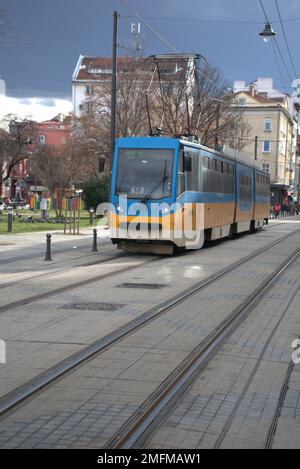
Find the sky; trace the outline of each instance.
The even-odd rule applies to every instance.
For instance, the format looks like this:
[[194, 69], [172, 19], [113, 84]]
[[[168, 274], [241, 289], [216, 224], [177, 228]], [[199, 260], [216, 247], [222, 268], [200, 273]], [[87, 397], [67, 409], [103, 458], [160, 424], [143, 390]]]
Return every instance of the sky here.
[[[258, 0], [62, 0], [0, 0], [0, 7], [6, 9], [8, 18], [8, 34], [0, 40], [0, 77], [6, 81], [7, 93], [11, 99], [0, 102], [0, 116], [9, 109], [22, 109], [23, 114], [30, 110], [37, 115], [50, 117], [59, 111], [64, 112], [70, 110], [72, 74], [80, 54], [106, 56], [111, 56], [112, 46], [112, 14], [115, 9], [120, 13], [119, 26], [119, 54], [129, 53], [124, 47], [130, 44], [130, 28], [132, 22], [140, 22], [126, 5], [134, 9], [174, 47], [181, 52], [197, 52], [202, 54], [214, 65], [221, 69], [230, 86], [236, 80], [254, 81], [258, 77], [273, 77], [275, 87], [290, 93], [291, 78], [296, 78], [289, 59], [274, 0], [262, 0], [267, 15], [277, 33], [276, 37], [289, 71], [289, 76], [277, 51], [277, 66], [271, 44], [265, 44], [258, 34], [263, 30], [265, 18]], [[300, 56], [298, 52], [300, 31], [300, 0], [277, 0], [296, 72], [300, 79]], [[145, 46], [145, 55], [171, 52], [167, 45], [155, 35], [141, 21], [141, 32]]]

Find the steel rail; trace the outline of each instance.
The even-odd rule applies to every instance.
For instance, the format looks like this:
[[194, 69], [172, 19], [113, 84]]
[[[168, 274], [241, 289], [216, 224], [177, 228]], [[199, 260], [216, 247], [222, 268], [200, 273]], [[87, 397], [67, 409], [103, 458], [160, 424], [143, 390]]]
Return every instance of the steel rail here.
[[[95, 260], [95, 258], [89, 262], [82, 263], [80, 264], [76, 264], [70, 265], [64, 268], [61, 268], [49, 271], [33, 276], [25, 278], [10, 282], [0, 285], [0, 290], [11, 287], [16, 286], [28, 281], [49, 276], [58, 273], [67, 272], [71, 270], [83, 267], [87, 267], [91, 266], [105, 263], [116, 259], [120, 259], [129, 256], [125, 253], [118, 255], [111, 255], [102, 259]], [[72, 260], [74, 261], [81, 260], [79, 259], [85, 258], [85, 260], [87, 256], [81, 256]], [[92, 254], [90, 257], [93, 258]]]
[[[245, 263], [299, 232], [299, 229], [276, 240], [235, 262], [195, 284], [169, 299], [155, 306], [141, 315], [83, 349], [60, 362], [31, 380], [25, 383], [7, 394], [0, 399], [0, 416], [11, 410], [17, 405], [54, 381], [83, 363], [95, 355], [103, 352], [108, 348], [167, 312], [174, 307], [183, 302], [198, 292]], [[91, 281], [86, 279], [85, 284]], [[111, 275], [117, 274], [114, 271]]]
[[50, 297], [54, 295], [62, 293], [94, 283], [96, 282], [113, 276], [119, 274], [136, 269], [152, 262], [159, 261], [161, 257], [148, 260], [143, 262], [137, 265], [123, 267], [108, 273], [101, 274], [70, 284], [48, 291], [35, 295], [11, 302], [0, 306], [0, 314], [5, 312], [16, 308], [22, 306], [32, 303], [36, 301]]
[[257, 288], [220, 323], [217, 328], [209, 334], [145, 401], [129, 419], [108, 442], [107, 448], [112, 449], [120, 448], [125, 449], [136, 447], [140, 447], [159, 426], [162, 420], [174, 406], [174, 402], [180, 398], [199, 375], [207, 363], [216, 353], [220, 345], [236, 328], [260, 301], [264, 295], [277, 280], [280, 275], [300, 256], [300, 248], [297, 248], [294, 252], [285, 259], [264, 281], [261, 285]]
[[281, 390], [279, 397], [277, 406], [265, 441], [265, 449], [270, 449], [272, 448], [278, 422], [284, 402], [289, 386], [290, 379], [294, 368], [294, 363], [291, 361], [289, 364], [283, 384]]

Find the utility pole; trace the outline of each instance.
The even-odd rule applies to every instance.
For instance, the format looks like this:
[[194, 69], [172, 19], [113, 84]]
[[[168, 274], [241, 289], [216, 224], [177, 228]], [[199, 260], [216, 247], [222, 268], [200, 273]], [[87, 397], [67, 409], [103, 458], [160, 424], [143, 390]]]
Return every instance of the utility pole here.
[[255, 136], [255, 148], [254, 159], [257, 160], [257, 156], [258, 144], [258, 136]]
[[[114, 11], [113, 16], [113, 37], [112, 60], [112, 75], [111, 98], [111, 143], [110, 166], [109, 164], [110, 170], [110, 186], [111, 184], [111, 177], [113, 165], [114, 150], [116, 134], [116, 109], [117, 101], [116, 97], [117, 93], [117, 58], [118, 36], [118, 15], [117, 11]], [[110, 190], [109, 193], [110, 196]]]

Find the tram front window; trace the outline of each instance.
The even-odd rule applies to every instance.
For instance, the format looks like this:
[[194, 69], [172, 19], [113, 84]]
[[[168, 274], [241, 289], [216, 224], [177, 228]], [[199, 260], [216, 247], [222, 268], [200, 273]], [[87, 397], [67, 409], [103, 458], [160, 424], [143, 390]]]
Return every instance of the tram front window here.
[[158, 199], [171, 196], [172, 171], [174, 150], [166, 149], [119, 149], [116, 192], [117, 195], [125, 195], [129, 198], [152, 199]]

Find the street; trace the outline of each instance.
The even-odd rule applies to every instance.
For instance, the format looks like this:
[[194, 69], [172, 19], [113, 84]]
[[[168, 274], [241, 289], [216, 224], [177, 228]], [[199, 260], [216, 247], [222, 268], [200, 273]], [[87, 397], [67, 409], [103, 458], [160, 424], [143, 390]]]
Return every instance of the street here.
[[176, 256], [132, 255], [123, 253], [111, 245], [106, 230], [99, 230], [98, 253], [92, 253], [92, 230], [87, 228], [81, 236], [69, 238], [53, 233], [52, 248], [53, 263], [44, 262], [45, 233], [1, 236], [0, 319], [1, 338], [6, 344], [6, 363], [0, 367], [1, 416], [0, 427], [0, 443], [3, 448], [121, 448], [132, 447], [155, 448], [299, 448], [300, 404], [300, 382], [299, 365], [292, 360], [292, 342], [299, 338], [299, 259], [300, 217], [291, 218], [271, 221], [269, 226], [254, 234], [239, 235], [236, 239], [209, 243], [201, 250], [187, 252]]

